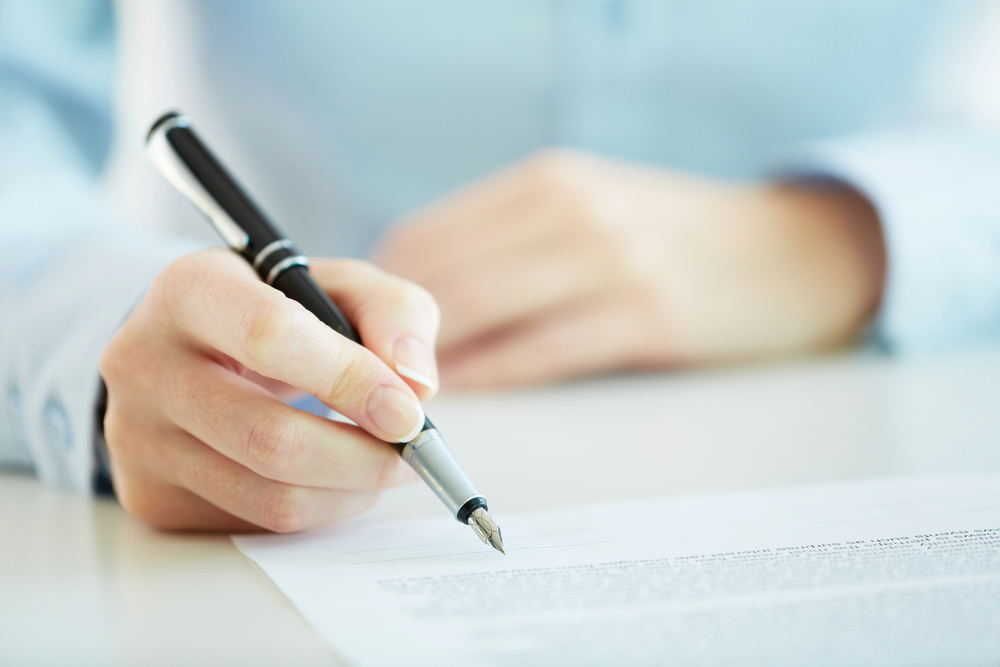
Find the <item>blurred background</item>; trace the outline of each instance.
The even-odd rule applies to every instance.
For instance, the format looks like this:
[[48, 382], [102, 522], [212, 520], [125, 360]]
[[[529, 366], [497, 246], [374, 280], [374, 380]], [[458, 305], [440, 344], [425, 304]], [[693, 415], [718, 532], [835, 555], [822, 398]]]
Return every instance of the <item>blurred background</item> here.
[[804, 4], [779, 0], [565, 0], [523, 0], [498, 3], [440, 0], [406, 3], [383, 0], [345, 3], [215, 0], [118, 0], [116, 7], [118, 45], [115, 142], [104, 182], [125, 221], [152, 230], [170, 230], [215, 240], [197, 213], [154, 172], [141, 151], [148, 125], [166, 109], [183, 110], [277, 221], [308, 254], [362, 255], [397, 216], [547, 145], [557, 144], [718, 177], [745, 179], [763, 176], [776, 155], [804, 140], [847, 135], [933, 119], [1000, 125], [1000, 3], [992, 1], [856, 0]]

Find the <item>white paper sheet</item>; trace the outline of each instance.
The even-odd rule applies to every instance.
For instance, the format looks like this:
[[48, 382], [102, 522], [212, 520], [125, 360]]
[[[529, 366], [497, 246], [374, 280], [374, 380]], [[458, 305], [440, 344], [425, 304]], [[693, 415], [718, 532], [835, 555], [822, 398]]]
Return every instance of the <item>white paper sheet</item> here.
[[361, 520], [295, 536], [233, 536], [238, 549], [260, 565], [336, 653], [354, 667], [413, 665], [495, 666], [614, 665], [950, 665], [1000, 665], [1000, 476], [854, 482], [785, 489], [623, 502], [496, 516], [502, 528], [507, 557], [487, 550], [466, 527], [446, 518], [372, 524]]

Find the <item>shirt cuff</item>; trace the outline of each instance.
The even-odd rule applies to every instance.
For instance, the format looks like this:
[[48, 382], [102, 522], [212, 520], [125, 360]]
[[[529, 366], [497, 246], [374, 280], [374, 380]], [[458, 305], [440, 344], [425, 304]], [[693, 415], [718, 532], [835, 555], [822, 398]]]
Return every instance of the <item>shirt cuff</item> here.
[[879, 213], [887, 249], [887, 275], [880, 312], [875, 323], [879, 337], [891, 350], [904, 352], [940, 348], [1000, 335], [1000, 136], [968, 129], [937, 129], [917, 128], [872, 136], [810, 143], [780, 159], [775, 175], [788, 178], [823, 178], [841, 181], [867, 196]]
[[110, 460], [104, 433], [104, 421], [107, 405], [107, 389], [104, 381], [101, 377], [98, 384], [98, 392], [95, 406], [93, 427], [94, 435], [93, 439], [94, 461], [92, 483], [94, 493], [98, 495], [115, 496], [111, 472]]

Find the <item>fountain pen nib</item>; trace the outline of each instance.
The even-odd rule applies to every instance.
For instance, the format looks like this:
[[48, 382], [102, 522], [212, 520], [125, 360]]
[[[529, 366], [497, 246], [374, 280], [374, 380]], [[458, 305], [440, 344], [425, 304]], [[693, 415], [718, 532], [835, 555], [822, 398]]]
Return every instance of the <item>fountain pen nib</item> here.
[[469, 526], [470, 524], [483, 542], [505, 555], [502, 542], [500, 528], [485, 509], [479, 508], [472, 512], [468, 520]]

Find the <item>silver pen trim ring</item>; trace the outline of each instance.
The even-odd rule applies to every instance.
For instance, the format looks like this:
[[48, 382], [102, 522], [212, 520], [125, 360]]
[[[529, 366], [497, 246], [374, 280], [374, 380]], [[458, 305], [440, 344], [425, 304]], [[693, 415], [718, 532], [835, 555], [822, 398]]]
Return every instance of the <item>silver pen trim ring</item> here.
[[270, 255], [279, 250], [292, 247], [292, 242], [288, 239], [280, 239], [270, 243], [258, 252], [253, 262], [253, 267], [256, 271], [266, 259]]
[[437, 429], [428, 429], [423, 431], [409, 443], [409, 446], [415, 449], [430, 439], [441, 437]]
[[175, 128], [187, 128], [191, 125], [188, 117], [181, 115], [177, 115], [160, 124], [156, 131], [165, 134]]
[[294, 266], [309, 266], [308, 258], [301, 255], [296, 255], [284, 259], [276, 264], [270, 271], [266, 279], [267, 284], [272, 286], [277, 277], [286, 270]]
[[[485, 503], [485, 498], [481, 493], [476, 493], [471, 495], [464, 500], [458, 504], [459, 510], [467, 503], [472, 500], [476, 498], [482, 498]], [[472, 515], [470, 512], [469, 518], [466, 523], [471, 525], [472, 519]]]
[[429, 441], [437, 438], [441, 438], [441, 436], [437, 429], [428, 429], [423, 431], [405, 446], [403, 458], [406, 463], [409, 464], [410, 459], [417, 448]]

